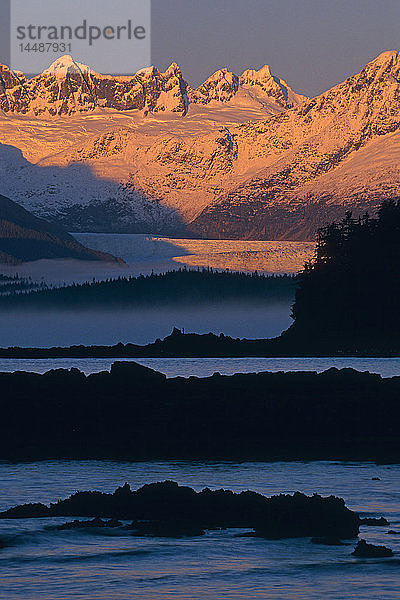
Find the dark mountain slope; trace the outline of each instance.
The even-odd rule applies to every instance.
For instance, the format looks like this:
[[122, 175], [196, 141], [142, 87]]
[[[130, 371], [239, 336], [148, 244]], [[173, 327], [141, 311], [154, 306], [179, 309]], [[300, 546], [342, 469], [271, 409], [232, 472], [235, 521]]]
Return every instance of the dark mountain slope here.
[[60, 227], [36, 217], [14, 202], [0, 194], [0, 262], [10, 264], [17, 264], [21, 262], [55, 258], [70, 258], [86, 260], [117, 262], [121, 260], [116, 258], [109, 254], [89, 249], [82, 245]]

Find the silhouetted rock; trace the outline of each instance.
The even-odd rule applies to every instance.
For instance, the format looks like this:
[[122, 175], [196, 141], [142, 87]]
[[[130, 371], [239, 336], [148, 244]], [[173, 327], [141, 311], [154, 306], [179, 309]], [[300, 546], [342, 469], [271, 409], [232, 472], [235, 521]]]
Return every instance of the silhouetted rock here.
[[316, 494], [310, 497], [297, 492], [293, 495], [281, 495], [268, 498], [260, 494], [249, 491], [238, 493], [223, 489], [213, 491], [207, 488], [199, 492], [171, 481], [146, 485], [133, 492], [127, 483], [112, 494], [97, 492], [78, 492], [67, 498], [47, 507], [40, 505], [40, 510], [32, 511], [32, 505], [25, 505], [0, 513], [0, 518], [28, 518], [34, 516], [77, 516], [98, 517], [95, 521], [77, 521], [67, 525], [63, 528], [119, 526], [102, 521], [99, 517], [115, 519], [133, 520], [132, 530], [135, 535], [149, 535], [171, 537], [178, 537], [190, 535], [201, 535], [205, 529], [230, 527], [237, 528], [253, 528], [255, 536], [274, 538], [313, 536], [334, 536], [348, 538], [358, 535], [359, 523], [358, 515], [346, 507], [343, 500], [332, 496], [324, 498]]
[[3, 401], [0, 425], [0, 459], [87, 458], [120, 458], [132, 460], [171, 459], [189, 459], [268, 460], [279, 457], [283, 459], [338, 459], [395, 461], [400, 459], [400, 431], [398, 425], [400, 417], [400, 378], [386, 378], [349, 369], [330, 369], [322, 373], [309, 372], [240, 374], [230, 376], [216, 375], [209, 377], [171, 378], [134, 362], [116, 362], [110, 371], [86, 375], [77, 370], [55, 369], [44, 374], [26, 373], [0, 373], [0, 387], [3, 399], [12, 398], [12, 402]]
[[338, 546], [346, 545], [343, 541], [336, 537], [332, 536], [328, 537], [313, 537], [311, 540], [312, 543], [321, 545]]
[[56, 527], [57, 529], [62, 530], [76, 529], [89, 528], [111, 528], [122, 527], [123, 523], [115, 519], [112, 519], [105, 521], [98, 517], [93, 518], [95, 519], [80, 521], [82, 520], [75, 520], [71, 522], [68, 522]]
[[111, 519], [107, 521], [106, 520], [105, 527], [112, 528], [122, 527], [123, 525], [124, 524], [120, 521], [116, 519]]
[[361, 518], [360, 521], [360, 525], [369, 526], [389, 526], [390, 524], [388, 520], [383, 517], [379, 517], [381, 518]]
[[0, 518], [38, 518], [47, 517], [51, 516], [51, 509], [45, 505], [41, 503], [29, 503], [27, 504], [19, 505], [1, 513], [0, 514]]
[[164, 383], [166, 376], [163, 374], [150, 368], [133, 361], [115, 361], [111, 367], [111, 376], [120, 383], [128, 381], [138, 383], [142, 385], [146, 385], [149, 383]]
[[393, 535], [400, 535], [400, 531], [390, 530], [386, 532], [386, 534]]
[[358, 515], [346, 508], [343, 499], [332, 496], [324, 498], [316, 494], [309, 498], [303, 494], [296, 492], [293, 496], [287, 495], [274, 496], [270, 499], [271, 505], [270, 510], [265, 513], [254, 528], [256, 536], [268, 538], [301, 537], [310, 535], [314, 537], [331, 537], [348, 538], [355, 537], [358, 532]]
[[393, 556], [393, 551], [389, 548], [384, 546], [380, 546], [367, 543], [365, 539], [361, 539], [358, 543], [355, 549], [352, 553], [352, 555], [357, 557], [364, 558], [372, 558], [389, 557]]

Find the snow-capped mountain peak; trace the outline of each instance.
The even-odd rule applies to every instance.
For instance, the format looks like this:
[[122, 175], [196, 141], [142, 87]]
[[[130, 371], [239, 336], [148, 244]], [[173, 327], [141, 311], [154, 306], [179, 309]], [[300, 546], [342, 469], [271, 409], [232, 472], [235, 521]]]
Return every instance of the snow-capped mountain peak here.
[[76, 73], [74, 74], [79, 74], [91, 72], [91, 69], [87, 66], [75, 61], [70, 55], [64, 55], [52, 63], [47, 69], [43, 71], [42, 75], [52, 75], [64, 77], [67, 74]]
[[164, 72], [160, 72], [158, 68], [153, 66], [138, 71], [132, 79], [126, 84], [135, 86], [139, 82], [142, 87], [143, 104], [138, 104], [131, 108], [138, 108], [143, 110], [145, 115], [153, 113], [164, 112], [181, 113], [185, 115], [188, 107], [187, 88], [187, 84], [182, 75], [181, 69], [176, 63], [172, 63]]
[[385, 51], [380, 54], [374, 59], [367, 64], [367, 66], [373, 64], [377, 65], [381, 64], [382, 65], [387, 64], [387, 63], [398, 59], [399, 53], [395, 50], [388, 50], [390, 51]]
[[[342, 216], [346, 210], [373, 210], [382, 199], [398, 196], [400, 181], [400, 57], [396, 51], [381, 54], [352, 76], [318, 96], [309, 100], [297, 94], [266, 65], [245, 71], [239, 77], [226, 68], [219, 69], [195, 90], [189, 87], [175, 62], [162, 73], [154, 66], [127, 77], [103, 76], [90, 71], [69, 72], [59, 78], [57, 69], [29, 80], [5, 67], [0, 67], [0, 107], [7, 113], [1, 123], [3, 154], [0, 158], [1, 193], [14, 199], [40, 216], [61, 221], [72, 230], [148, 231], [177, 232], [183, 226], [205, 237], [273, 239], [305, 239], [312, 236], [318, 225]], [[61, 65], [73, 68], [74, 60], [64, 56]], [[29, 127], [24, 124], [21, 114], [29, 114]], [[49, 114], [55, 116], [49, 128]]]
[[269, 65], [266, 64], [258, 70], [250, 69], [244, 71], [239, 79], [240, 85], [248, 88], [252, 86], [257, 88], [263, 91], [265, 95], [271, 98], [275, 98], [276, 102], [283, 107], [288, 108], [301, 104], [306, 98], [301, 95], [296, 93], [290, 88], [286, 82], [273, 74]]
[[400, 68], [400, 57], [398, 52], [393, 50], [384, 52], [379, 55], [374, 59], [366, 64], [359, 74], [354, 76], [365, 80], [366, 85], [370, 85], [371, 81], [386, 80], [392, 75], [399, 72]]
[[349, 77], [344, 81], [311, 100], [303, 108], [303, 115], [307, 114], [307, 120], [321, 121], [328, 116], [347, 114], [357, 118], [355, 125], [358, 129], [361, 122], [365, 128], [371, 129], [371, 123], [375, 122], [374, 127], [386, 131], [390, 121], [397, 121], [400, 108], [399, 82], [400, 78], [400, 55], [395, 51], [388, 51], [382, 53], [363, 67], [360, 72]]
[[239, 78], [232, 72], [226, 68], [222, 68], [213, 73], [208, 79], [195, 90], [191, 93], [191, 100], [195, 103], [206, 104], [213, 100], [224, 102], [231, 100], [238, 90], [239, 82]]
[[244, 71], [241, 77], [244, 79], [250, 79], [254, 81], [264, 81], [268, 80], [273, 77], [271, 70], [269, 65], [266, 64], [258, 70], [252, 69], [248, 69]]
[[153, 65], [151, 65], [151, 66], [143, 68], [136, 72], [136, 76], [149, 78], [160, 75], [159, 74], [159, 70]]
[[17, 75], [4, 66], [0, 68], [0, 110], [13, 113], [56, 116], [92, 111], [99, 107], [120, 110], [141, 110], [145, 115], [162, 112], [186, 114], [191, 103], [207, 105], [211, 102], [216, 102], [222, 105], [230, 104], [232, 108], [236, 103], [242, 110], [261, 111], [266, 115], [276, 114], [301, 102], [304, 98], [296, 94], [281, 80], [273, 75], [268, 64], [258, 70], [248, 70], [240, 77], [226, 68], [219, 69], [194, 91], [184, 79], [179, 65], [174, 62], [163, 73], [155, 66], [147, 67], [130, 76], [120, 77], [96, 73], [89, 66], [79, 63], [70, 55], [64, 55], [56, 60], [42, 73], [29, 80], [22, 74]]
[[182, 73], [180, 68], [178, 64], [176, 62], [172, 62], [165, 72], [165, 75], [170, 74], [178, 75], [178, 76], [182, 77]]
[[204, 104], [215, 101], [240, 105], [256, 106], [270, 114], [276, 114], [288, 108], [299, 105], [305, 101], [306, 97], [295, 93], [285, 82], [273, 74], [268, 64], [258, 70], [252, 69], [245, 70], [242, 75], [238, 76], [226, 68], [220, 69], [213, 74], [201, 85], [190, 93], [190, 98], [193, 103]]

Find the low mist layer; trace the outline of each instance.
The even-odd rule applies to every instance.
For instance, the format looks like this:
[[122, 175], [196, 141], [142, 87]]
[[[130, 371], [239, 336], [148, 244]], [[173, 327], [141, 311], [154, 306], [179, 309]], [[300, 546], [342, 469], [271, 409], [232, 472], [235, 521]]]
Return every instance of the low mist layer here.
[[152, 342], [158, 337], [162, 338], [171, 333], [172, 326], [176, 326], [192, 332], [202, 333], [208, 331], [239, 337], [256, 338], [277, 336], [290, 325], [290, 302], [267, 305], [236, 303], [222, 306], [218, 304], [200, 307], [181, 306], [164, 308], [159, 307], [150, 309], [138, 308], [114, 310], [106, 309], [94, 311], [86, 310], [53, 310], [41, 311], [33, 310], [17, 311], [11, 310], [0, 312], [0, 347], [17, 346], [30, 347], [67, 346], [77, 344], [109, 344], [133, 342], [143, 344]]

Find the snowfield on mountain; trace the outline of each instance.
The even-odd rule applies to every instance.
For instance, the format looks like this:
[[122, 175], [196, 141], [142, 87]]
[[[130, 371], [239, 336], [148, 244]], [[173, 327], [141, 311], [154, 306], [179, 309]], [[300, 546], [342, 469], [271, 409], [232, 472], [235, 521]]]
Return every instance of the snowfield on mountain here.
[[383, 198], [397, 197], [400, 180], [399, 160], [400, 100], [400, 56], [389, 50], [370, 62], [358, 73], [312, 100], [295, 93], [283, 80], [273, 74], [268, 66], [238, 75], [221, 68], [195, 90], [184, 80], [178, 65], [173, 63], [163, 74], [154, 66], [129, 77], [103, 76], [65, 56], [41, 74], [31, 79], [0, 65], [0, 168], [2, 193], [42, 217], [59, 222], [72, 231], [138, 232], [221, 239], [312, 240], [317, 227], [351, 209], [356, 214], [375, 209]]

